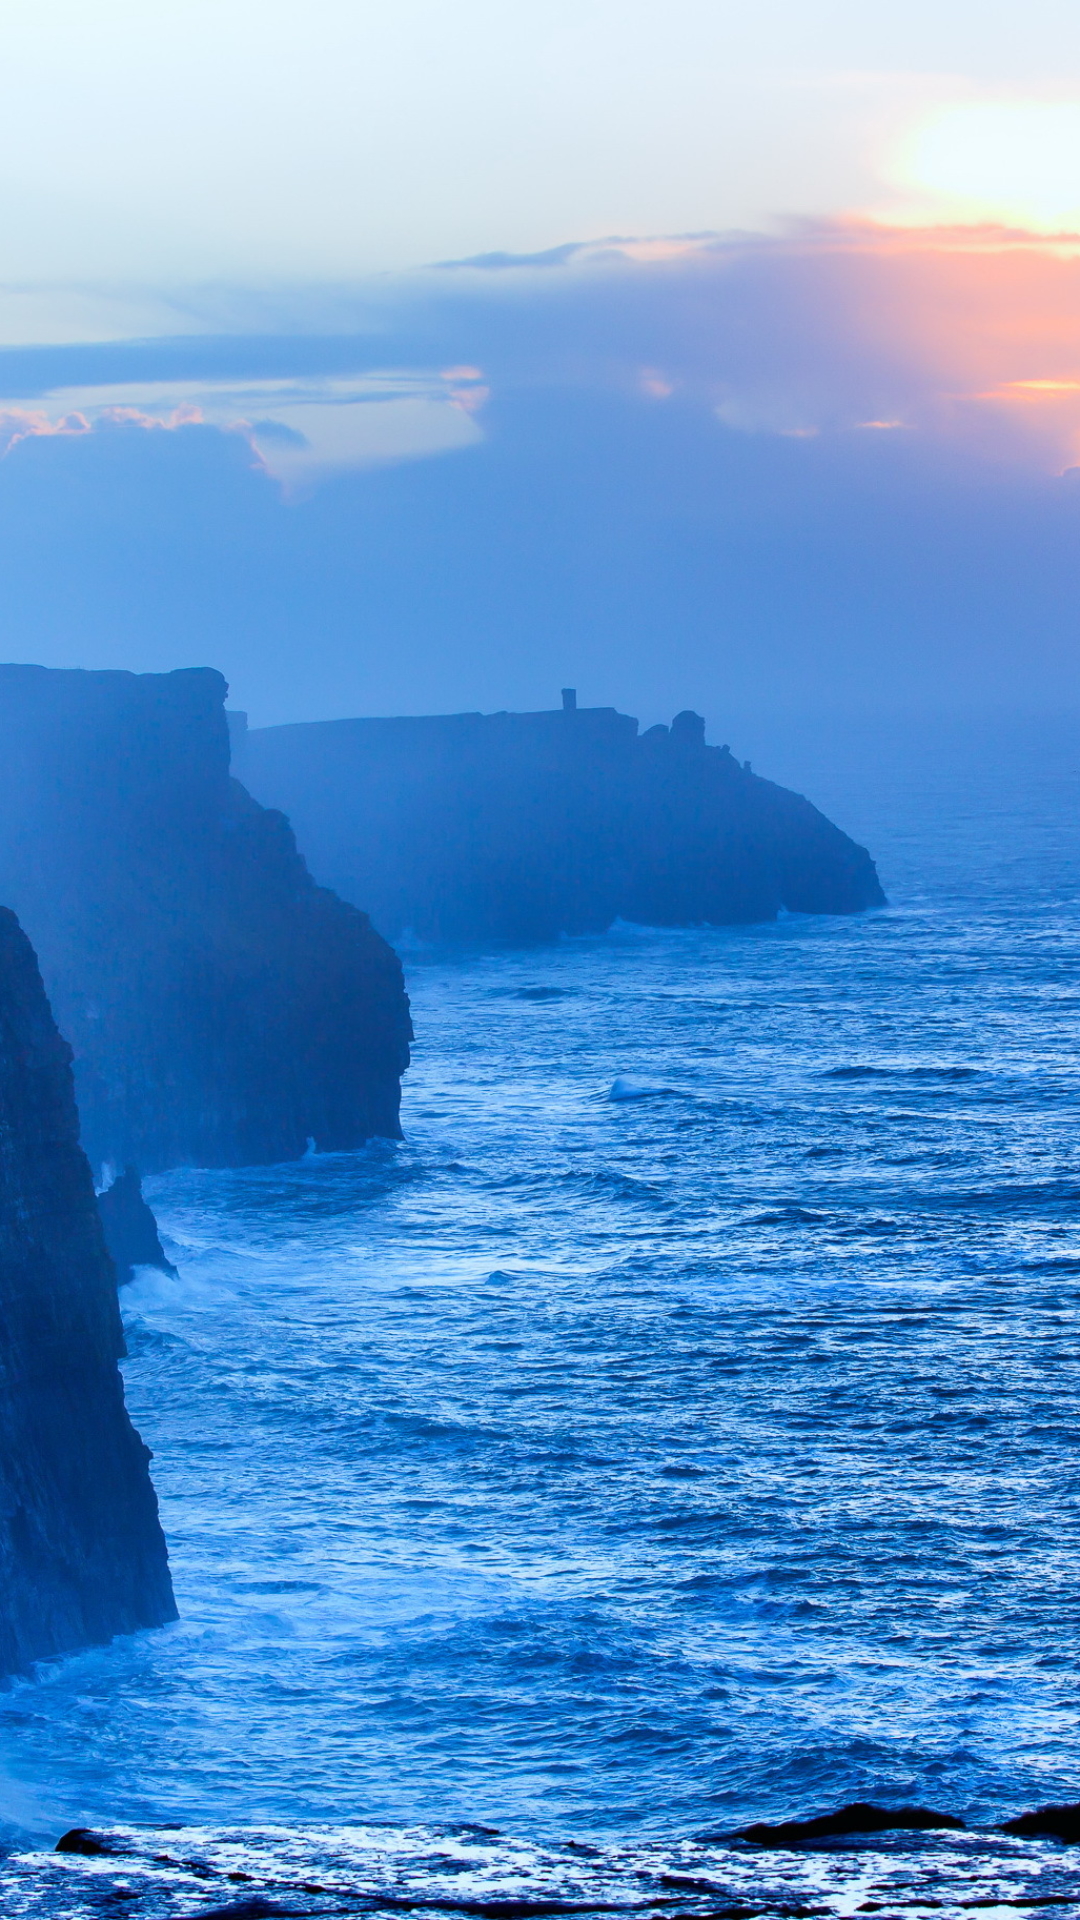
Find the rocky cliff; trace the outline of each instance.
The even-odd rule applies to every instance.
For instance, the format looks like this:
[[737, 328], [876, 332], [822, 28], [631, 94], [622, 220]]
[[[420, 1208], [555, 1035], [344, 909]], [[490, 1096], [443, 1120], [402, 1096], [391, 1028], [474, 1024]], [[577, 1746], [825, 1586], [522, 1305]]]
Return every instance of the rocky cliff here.
[[166, 1553], [148, 1468], [149, 1455], [125, 1413], [118, 1358], [123, 1346], [114, 1273], [105, 1245], [88, 1162], [80, 1149], [69, 1050], [56, 1031], [32, 949], [12, 913], [0, 908], [0, 1674], [21, 1671], [30, 1663], [176, 1618]]
[[147, 1172], [179, 1164], [226, 1165], [276, 1161], [301, 1154], [310, 1138], [325, 1150], [350, 1148], [373, 1135], [397, 1136], [400, 1083], [411, 1034], [399, 962], [362, 913], [313, 883], [282, 815], [262, 808], [230, 775], [224, 679], [208, 668], [142, 675], [0, 666], [0, 893], [16, 910], [36, 949], [57, 1021], [73, 1045], [84, 1144], [95, 1166], [135, 1164]]
[[316, 874], [348, 898], [363, 901], [383, 934], [439, 941], [527, 941], [605, 929], [616, 918], [661, 925], [765, 921], [784, 909], [816, 913], [852, 913], [884, 903], [872, 858], [803, 798], [755, 775], [725, 748], [706, 745], [704, 720], [689, 711], [641, 736], [636, 721], [611, 709], [579, 710], [569, 701], [563, 711], [297, 724], [237, 733], [237, 762], [253, 793], [287, 812]]

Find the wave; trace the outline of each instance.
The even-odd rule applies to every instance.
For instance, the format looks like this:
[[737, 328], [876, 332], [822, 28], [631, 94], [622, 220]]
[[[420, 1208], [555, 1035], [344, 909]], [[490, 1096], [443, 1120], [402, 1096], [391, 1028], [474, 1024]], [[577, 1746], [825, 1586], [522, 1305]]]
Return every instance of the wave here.
[[607, 1097], [610, 1102], [622, 1102], [673, 1097], [677, 1090], [668, 1086], [646, 1082], [630, 1076], [617, 1076], [610, 1087]]

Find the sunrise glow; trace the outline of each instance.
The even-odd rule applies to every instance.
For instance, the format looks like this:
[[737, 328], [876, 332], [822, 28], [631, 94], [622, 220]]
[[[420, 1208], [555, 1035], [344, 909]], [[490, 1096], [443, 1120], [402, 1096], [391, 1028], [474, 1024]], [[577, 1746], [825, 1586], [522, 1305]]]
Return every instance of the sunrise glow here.
[[951, 105], [936, 112], [919, 124], [903, 146], [895, 172], [897, 182], [943, 202], [951, 214], [1048, 230], [1070, 228], [1080, 223], [1080, 103], [1074, 101], [984, 100]]

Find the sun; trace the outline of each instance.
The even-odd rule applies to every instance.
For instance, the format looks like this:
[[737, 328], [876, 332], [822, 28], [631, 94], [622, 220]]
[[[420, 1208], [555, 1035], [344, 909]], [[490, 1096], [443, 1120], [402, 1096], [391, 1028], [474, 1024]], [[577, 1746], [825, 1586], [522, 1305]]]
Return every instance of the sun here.
[[960, 103], [939, 109], [920, 122], [906, 137], [892, 170], [894, 183], [932, 197], [950, 218], [988, 220], [1039, 229], [1075, 228], [1080, 222], [1080, 101], [985, 100]]

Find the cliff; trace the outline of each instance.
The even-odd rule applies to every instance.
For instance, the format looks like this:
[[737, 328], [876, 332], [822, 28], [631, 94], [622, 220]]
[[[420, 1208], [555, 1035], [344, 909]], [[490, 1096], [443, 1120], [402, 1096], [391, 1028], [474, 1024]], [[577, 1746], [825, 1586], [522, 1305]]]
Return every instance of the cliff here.
[[399, 1095], [411, 1031], [399, 962], [362, 913], [314, 884], [282, 815], [262, 808], [230, 775], [225, 681], [208, 668], [144, 675], [4, 666], [0, 668], [0, 896], [14, 907], [35, 947], [58, 1024], [72, 1042], [83, 1142], [92, 1161], [153, 1171], [178, 1164], [239, 1165], [296, 1157], [312, 1137], [322, 1150], [351, 1148], [372, 1135], [397, 1136]]
[[25, 1670], [30, 1663], [176, 1618], [163, 1535], [148, 1470], [149, 1455], [126, 1415], [118, 1358], [123, 1346], [114, 1271], [105, 1247], [89, 1166], [79, 1146], [69, 1049], [56, 1032], [32, 949], [12, 913], [0, 908], [0, 1674]]
[[236, 733], [237, 766], [259, 798], [287, 812], [316, 874], [348, 898], [364, 901], [376, 925], [391, 939], [407, 931], [432, 941], [528, 941], [606, 929], [616, 918], [658, 925], [746, 923], [773, 919], [781, 908], [812, 913], [852, 913], [884, 903], [872, 858], [803, 798], [751, 773], [724, 748], [706, 745], [704, 720], [689, 712], [640, 736], [637, 721], [610, 709], [580, 710], [570, 703], [562, 711], [306, 723]]

